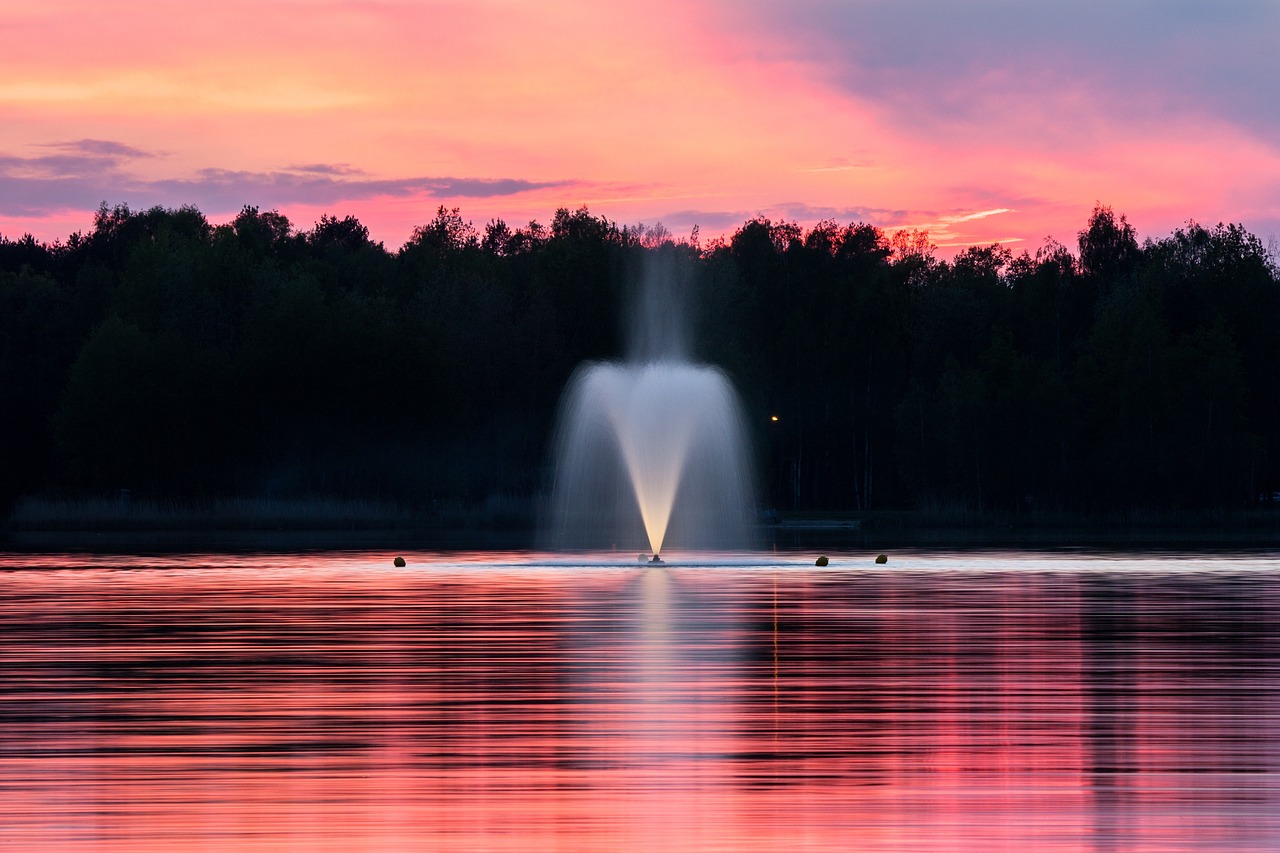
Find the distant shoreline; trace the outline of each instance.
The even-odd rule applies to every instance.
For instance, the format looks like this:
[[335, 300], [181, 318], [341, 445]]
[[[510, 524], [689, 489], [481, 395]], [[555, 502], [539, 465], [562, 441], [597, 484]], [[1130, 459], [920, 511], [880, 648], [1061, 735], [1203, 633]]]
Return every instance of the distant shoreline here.
[[930, 547], [989, 548], [1014, 547], [1051, 548], [1101, 547], [1156, 548], [1178, 546], [1280, 548], [1280, 507], [1259, 507], [1236, 510], [1140, 511], [1098, 513], [1038, 512], [1014, 513], [1005, 511], [946, 508], [858, 513], [779, 513], [776, 522], [761, 527], [779, 548], [803, 542], [811, 545], [857, 543], [878, 547]]
[[[536, 502], [504, 499], [470, 507], [451, 505], [424, 510], [375, 501], [334, 499], [224, 499], [183, 502], [162, 502], [117, 498], [23, 499], [0, 528], [0, 547], [20, 550], [140, 548], [162, 550], [200, 549], [265, 550], [415, 549], [426, 550], [527, 550], [537, 547]], [[943, 508], [910, 511], [766, 513], [757, 529], [758, 547], [785, 551], [882, 549], [894, 547], [981, 548], [1157, 548], [1185, 546], [1212, 548], [1280, 548], [1280, 507], [1265, 506], [1238, 510], [1144, 511], [1088, 515], [1057, 512], [1014, 513]]]

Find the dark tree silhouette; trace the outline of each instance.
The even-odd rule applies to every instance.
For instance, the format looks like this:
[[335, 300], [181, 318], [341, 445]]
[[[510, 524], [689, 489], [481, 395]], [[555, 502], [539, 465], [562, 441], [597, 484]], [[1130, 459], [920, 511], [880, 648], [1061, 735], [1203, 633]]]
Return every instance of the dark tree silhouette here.
[[1056, 242], [1016, 255], [1000, 245], [971, 247], [941, 261], [926, 235], [823, 220], [812, 228], [756, 217], [721, 242], [678, 241], [661, 225], [619, 226], [580, 207], [516, 229], [495, 219], [478, 232], [457, 209], [443, 208], [391, 253], [354, 217], [325, 216], [302, 232], [280, 213], [249, 207], [216, 228], [195, 208], [134, 210], [102, 205], [90, 231], [53, 244], [0, 238], [0, 504], [30, 493], [134, 493], [183, 499], [224, 495], [329, 495], [391, 499], [423, 508], [538, 496], [557, 402], [570, 373], [585, 360], [619, 358], [627, 347], [627, 299], [644, 269], [660, 269], [688, 284], [694, 356], [722, 366], [739, 388], [751, 423], [765, 505], [783, 510], [866, 510], [942, 506], [1013, 512], [1247, 507], [1280, 491], [1280, 282], [1263, 244], [1239, 225], [1187, 226], [1141, 246], [1126, 218], [1099, 204], [1079, 236], [1077, 256]]

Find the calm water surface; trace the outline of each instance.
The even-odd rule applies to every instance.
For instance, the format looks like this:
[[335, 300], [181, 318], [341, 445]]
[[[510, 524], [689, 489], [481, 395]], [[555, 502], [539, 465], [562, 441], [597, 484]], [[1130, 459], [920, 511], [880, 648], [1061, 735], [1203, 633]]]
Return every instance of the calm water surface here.
[[408, 555], [409, 567], [396, 570], [385, 553], [166, 556], [0, 555], [0, 849], [112, 850], [844, 851], [919, 850], [1277, 851], [1280, 847], [1280, 570], [1275, 554], [1116, 556], [1017, 553], [893, 554], [889, 566], [873, 567], [868, 555], [838, 555], [822, 570], [807, 557], [761, 556], [657, 567], [522, 554]]

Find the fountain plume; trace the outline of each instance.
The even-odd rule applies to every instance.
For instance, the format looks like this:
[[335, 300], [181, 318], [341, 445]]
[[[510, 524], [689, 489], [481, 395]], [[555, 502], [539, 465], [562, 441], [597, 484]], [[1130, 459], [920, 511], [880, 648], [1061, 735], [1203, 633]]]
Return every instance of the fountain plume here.
[[655, 556], [671, 545], [683, 548], [743, 548], [751, 546], [752, 479], [746, 459], [746, 437], [737, 397], [731, 383], [719, 368], [695, 363], [688, 357], [688, 280], [679, 274], [671, 257], [661, 258], [648, 269], [634, 303], [627, 360], [584, 364], [573, 374], [562, 400], [555, 448], [556, 474], [552, 497], [553, 545], [560, 548], [629, 547], [645, 541]]

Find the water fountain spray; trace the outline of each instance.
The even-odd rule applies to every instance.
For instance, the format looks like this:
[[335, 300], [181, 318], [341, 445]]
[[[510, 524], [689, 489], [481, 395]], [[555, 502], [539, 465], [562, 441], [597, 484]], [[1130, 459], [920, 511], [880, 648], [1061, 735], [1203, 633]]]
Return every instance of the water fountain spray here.
[[721, 369], [694, 362], [688, 353], [687, 281], [677, 274], [672, 263], [650, 265], [633, 308], [631, 344], [625, 361], [586, 363], [574, 373], [562, 398], [556, 444], [552, 544], [562, 548], [631, 547], [642, 536], [657, 564], [664, 547], [733, 549], [751, 547], [752, 478], [746, 452], [748, 445], [736, 393]]

